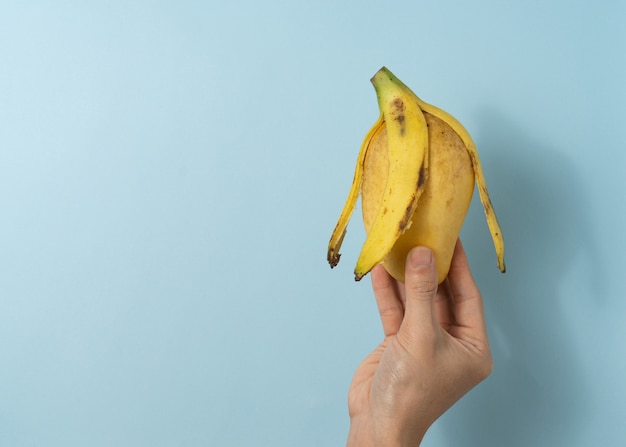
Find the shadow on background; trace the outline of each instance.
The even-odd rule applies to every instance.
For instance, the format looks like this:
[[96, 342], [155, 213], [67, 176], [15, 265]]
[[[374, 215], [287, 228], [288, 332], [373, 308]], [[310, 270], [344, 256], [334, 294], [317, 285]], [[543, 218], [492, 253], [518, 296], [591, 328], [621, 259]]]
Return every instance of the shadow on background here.
[[[462, 235], [475, 276], [484, 294], [490, 339], [495, 365], [492, 375], [441, 419], [439, 428], [448, 445], [514, 447], [572, 445], [585, 429], [587, 388], [580, 367], [583, 362], [569, 336], [575, 329], [563, 315], [570, 298], [559, 290], [574, 262], [585, 262], [597, 279], [602, 277], [600, 260], [589, 237], [593, 233], [587, 220], [582, 174], [559, 152], [524, 134], [512, 123], [490, 110], [481, 115], [484, 132], [477, 133], [488, 184], [505, 237], [507, 269], [505, 276], [495, 273], [495, 255], [491, 245], [487, 250], [484, 234], [486, 226], [479, 201], [473, 201], [471, 219], [467, 220]], [[594, 290], [594, 298], [602, 295], [601, 290]]]

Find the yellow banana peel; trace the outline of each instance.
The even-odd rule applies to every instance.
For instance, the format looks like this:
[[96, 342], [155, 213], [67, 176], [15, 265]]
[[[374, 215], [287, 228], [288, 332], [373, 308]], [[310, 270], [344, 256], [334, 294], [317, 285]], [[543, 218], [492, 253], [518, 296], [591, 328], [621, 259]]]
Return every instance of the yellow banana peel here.
[[498, 268], [505, 272], [503, 237], [487, 189], [484, 175], [475, 144], [466, 129], [450, 114], [421, 100], [387, 68], [382, 67], [371, 80], [376, 91], [381, 115], [364, 138], [358, 157], [351, 189], [329, 243], [327, 257], [331, 267], [337, 266], [340, 256], [339, 251], [359, 194], [361, 198], [363, 220], [367, 236], [356, 264], [355, 279], [359, 280], [380, 262], [396, 280], [404, 281], [405, 261], [410, 249], [418, 245], [428, 246], [434, 252], [439, 284], [447, 277], [455, 244], [468, 210], [476, 183], [497, 254]]

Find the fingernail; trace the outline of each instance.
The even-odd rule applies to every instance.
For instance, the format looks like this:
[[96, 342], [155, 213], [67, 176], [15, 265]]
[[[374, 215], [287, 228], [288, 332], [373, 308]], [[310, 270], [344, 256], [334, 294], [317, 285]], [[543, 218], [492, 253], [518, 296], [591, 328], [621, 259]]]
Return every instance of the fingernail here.
[[433, 261], [433, 255], [431, 250], [426, 247], [416, 247], [411, 251], [410, 256], [410, 263], [412, 267], [416, 267], [427, 266], [431, 265]]

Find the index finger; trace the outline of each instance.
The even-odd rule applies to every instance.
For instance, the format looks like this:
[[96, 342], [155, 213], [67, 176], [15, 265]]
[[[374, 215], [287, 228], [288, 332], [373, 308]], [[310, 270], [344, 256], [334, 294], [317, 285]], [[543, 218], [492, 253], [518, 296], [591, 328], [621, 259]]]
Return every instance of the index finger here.
[[454, 314], [456, 318], [456, 322], [458, 326], [481, 330], [486, 334], [483, 304], [482, 296], [472, 276], [467, 258], [462, 243], [458, 238], [455, 248], [448, 276], [449, 287], [453, 297], [454, 303]]
[[394, 278], [386, 271], [382, 265], [378, 265], [370, 272], [373, 289], [385, 336], [386, 337], [391, 336], [396, 334], [402, 322], [404, 315], [404, 307], [400, 295], [398, 285]]

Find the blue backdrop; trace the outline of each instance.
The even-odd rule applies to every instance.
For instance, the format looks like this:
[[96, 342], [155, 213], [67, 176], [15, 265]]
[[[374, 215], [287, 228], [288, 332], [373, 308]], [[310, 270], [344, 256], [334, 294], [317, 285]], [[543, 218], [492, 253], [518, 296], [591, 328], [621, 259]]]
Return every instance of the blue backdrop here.
[[344, 444], [348, 426], [346, 395], [353, 371], [382, 336], [368, 279], [355, 285], [351, 272], [364, 236], [357, 213], [345, 240], [342, 263], [331, 272], [325, 260], [328, 239], [351, 183], [357, 148], [379, 112], [369, 78], [384, 64], [426, 100], [452, 113], [463, 122], [476, 140], [507, 245], [507, 273], [501, 276], [479, 201], [475, 198], [462, 233], [474, 273], [484, 294], [495, 372], [434, 425], [423, 443], [427, 446], [623, 446], [626, 439], [626, 301], [625, 297], [626, 151], [626, 3], [619, 1], [393, 1], [243, 1], [24, 1], [0, 4], [0, 446], [324, 446]]

